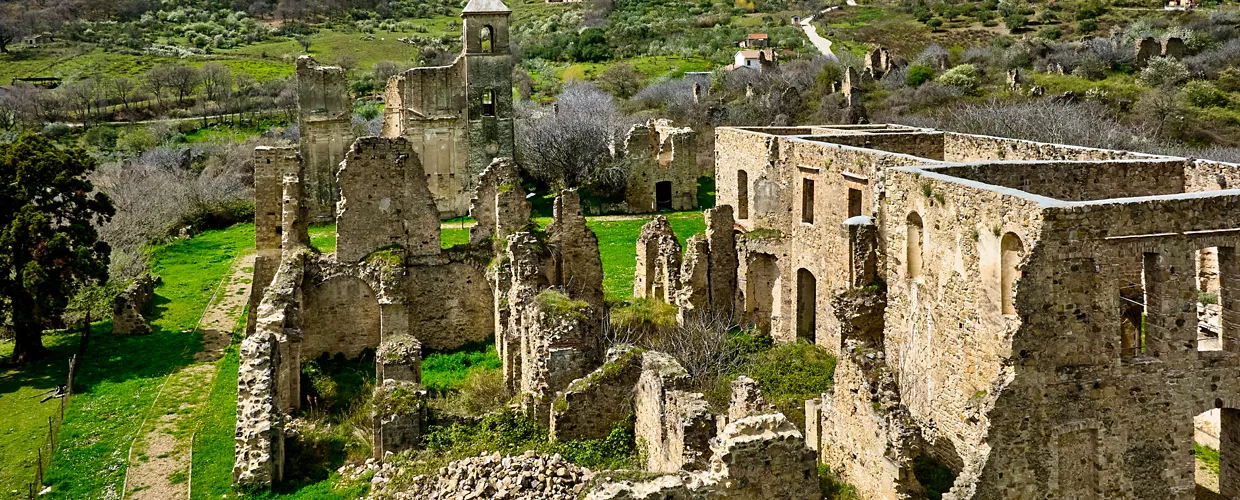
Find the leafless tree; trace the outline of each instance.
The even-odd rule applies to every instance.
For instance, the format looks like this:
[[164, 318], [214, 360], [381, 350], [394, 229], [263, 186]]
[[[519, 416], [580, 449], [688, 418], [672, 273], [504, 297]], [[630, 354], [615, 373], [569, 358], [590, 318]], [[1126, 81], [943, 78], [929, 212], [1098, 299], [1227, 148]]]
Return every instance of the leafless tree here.
[[181, 64], [160, 64], [152, 68], [147, 74], [148, 86], [155, 95], [159, 96], [165, 91], [176, 93], [178, 104], [184, 104], [185, 99], [193, 94], [201, 82], [200, 72], [195, 68]]
[[1047, 99], [1016, 102], [991, 101], [943, 108], [924, 116], [901, 117], [900, 120], [911, 125], [933, 127], [961, 132], [1017, 138], [1090, 147], [1132, 150], [1148, 149], [1149, 144], [1145, 138], [1154, 135], [1140, 126], [1121, 123], [1115, 113], [1104, 105], [1094, 102], [1060, 103]]
[[623, 182], [627, 176], [627, 165], [616, 153], [616, 146], [622, 142], [621, 120], [614, 101], [610, 95], [588, 84], [578, 83], [566, 87], [553, 104], [537, 108], [531, 116], [519, 122], [517, 141], [519, 160], [525, 169], [533, 176], [556, 187], [607, 186], [614, 187], [616, 182]]
[[96, 104], [100, 97], [100, 87], [97, 81], [91, 77], [67, 83], [63, 88], [63, 93], [70, 108], [80, 122], [86, 124], [91, 122], [96, 109]]
[[130, 105], [135, 99], [138, 89], [132, 79], [125, 77], [116, 77], [107, 81], [107, 91], [109, 98], [121, 103], [126, 112], [130, 109]]
[[220, 63], [211, 62], [203, 65], [200, 72], [200, 77], [203, 90], [205, 96], [208, 101], [217, 102], [224, 100], [232, 92], [234, 80], [232, 72], [230, 68]]

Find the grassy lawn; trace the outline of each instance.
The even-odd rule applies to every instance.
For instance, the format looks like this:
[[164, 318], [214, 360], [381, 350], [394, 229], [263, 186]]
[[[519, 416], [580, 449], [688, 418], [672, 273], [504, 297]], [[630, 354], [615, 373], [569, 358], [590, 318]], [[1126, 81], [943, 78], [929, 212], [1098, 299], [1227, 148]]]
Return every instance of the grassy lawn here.
[[[35, 365], [21, 368], [0, 368], [0, 414], [5, 415], [0, 421], [0, 498], [5, 499], [23, 497], [25, 485], [34, 478], [38, 447], [47, 436], [47, 418], [59, 411], [59, 400], [54, 399], [41, 404], [42, 394], [64, 382], [68, 372], [68, 359], [78, 351], [78, 334], [60, 332], [43, 337], [43, 343], [51, 351], [47, 359]], [[0, 342], [0, 359], [6, 358], [12, 354], [13, 342]]]
[[[605, 295], [607, 300], [614, 301], [632, 297], [636, 258], [636, 240], [640, 233], [641, 227], [654, 216], [647, 218], [623, 220], [600, 220], [590, 217], [587, 224], [595, 233], [599, 240], [600, 252], [603, 266]], [[701, 211], [665, 213], [682, 247], [690, 236], [704, 232], [706, 225]]]
[[[253, 224], [244, 224], [226, 230], [210, 231], [191, 239], [178, 241], [156, 249], [152, 253], [153, 271], [164, 279], [157, 289], [150, 316], [154, 333], [142, 336], [116, 337], [107, 334], [108, 328], [98, 326], [75, 384], [76, 393], [62, 429], [61, 440], [47, 476], [47, 483], [53, 487], [54, 496], [62, 498], [93, 498], [119, 495], [127, 466], [127, 453], [142, 421], [166, 376], [173, 371], [191, 363], [193, 354], [201, 348], [199, 335], [190, 333], [206, 306], [219, 280], [225, 276], [234, 258], [253, 246]], [[4, 414], [25, 411], [22, 407], [6, 408]]]
[[229, 491], [235, 448], [234, 436], [236, 423], [237, 389], [239, 358], [235, 343], [220, 361], [206, 410], [202, 416], [202, 425], [194, 439], [192, 461], [192, 498], [212, 499], [224, 497]]
[[[337, 243], [335, 225], [319, 225], [309, 227], [309, 233], [311, 246], [324, 253], [331, 253], [336, 251]], [[465, 227], [442, 227], [441, 232], [441, 248], [448, 248], [460, 244], [465, 244], [469, 242], [469, 229]]]

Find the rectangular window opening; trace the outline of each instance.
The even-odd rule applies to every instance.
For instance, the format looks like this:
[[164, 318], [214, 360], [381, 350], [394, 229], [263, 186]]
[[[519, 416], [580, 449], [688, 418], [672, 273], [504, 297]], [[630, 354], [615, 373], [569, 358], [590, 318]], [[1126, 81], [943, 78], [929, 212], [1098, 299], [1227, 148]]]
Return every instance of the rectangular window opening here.
[[1147, 288], [1157, 269], [1158, 253], [1143, 253], [1140, 257], [1140, 268], [1121, 269], [1119, 288], [1121, 316], [1121, 355], [1125, 357], [1134, 357], [1146, 354], [1146, 324], [1148, 299]]
[[1219, 262], [1219, 247], [1210, 247], [1198, 250], [1196, 254], [1196, 268], [1195, 281], [1197, 285], [1197, 317], [1198, 321], [1197, 336], [1197, 347], [1199, 351], [1215, 351], [1222, 350], [1222, 313], [1221, 302], [1222, 287]]
[[803, 179], [802, 192], [802, 223], [813, 224], [814, 220], [814, 179]]
[[737, 201], [738, 205], [737, 210], [738, 214], [736, 219], [744, 220], [749, 218], [749, 185], [747, 176], [747, 172], [743, 170], [737, 171]]
[[482, 112], [483, 116], [495, 116], [494, 90], [485, 90], [482, 95]]
[[848, 217], [850, 218], [862, 215], [862, 193], [860, 189], [848, 188]]

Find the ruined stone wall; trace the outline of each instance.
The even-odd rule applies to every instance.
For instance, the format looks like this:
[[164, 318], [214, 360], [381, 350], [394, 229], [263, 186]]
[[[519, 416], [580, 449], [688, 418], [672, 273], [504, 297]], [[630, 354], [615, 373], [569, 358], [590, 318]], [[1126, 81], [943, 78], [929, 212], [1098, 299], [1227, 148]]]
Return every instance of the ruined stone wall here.
[[404, 301], [408, 304], [408, 328], [427, 349], [440, 350], [453, 349], [466, 344], [484, 341], [495, 333], [491, 290], [485, 276], [484, 264], [475, 259], [458, 259], [454, 257], [452, 262], [434, 265], [416, 265], [406, 268]]
[[609, 351], [603, 365], [586, 376], [571, 382], [552, 406], [549, 430], [551, 439], [562, 441], [606, 438], [617, 425], [634, 412], [634, 391], [642, 371], [643, 349], [627, 346], [619, 346]]
[[657, 185], [664, 182], [670, 183], [670, 210], [689, 210], [697, 207], [697, 181], [700, 170], [697, 164], [697, 150], [695, 133], [692, 129], [672, 126], [668, 120], [651, 120], [646, 123], [632, 126], [625, 139], [624, 151], [631, 163], [626, 189], [626, 203], [630, 212], [653, 212], [660, 209], [657, 198]]
[[338, 67], [321, 66], [308, 56], [302, 56], [297, 61], [296, 72], [300, 135], [300, 147], [307, 164], [304, 180], [304, 188], [311, 217], [320, 220], [330, 220], [335, 214], [335, 203], [339, 198], [335, 180], [335, 171], [354, 139], [351, 125], [352, 103], [349, 97], [348, 80], [344, 70]]
[[305, 339], [302, 343], [301, 350], [303, 360], [312, 360], [324, 354], [331, 355], [342, 354], [347, 358], [355, 358], [365, 349], [378, 347], [380, 340], [380, 326], [379, 305], [376, 293], [366, 281], [354, 276], [336, 275], [322, 282], [310, 284], [306, 287], [304, 314], [305, 322], [304, 333]]
[[1185, 182], [1185, 192], [1193, 192], [1240, 188], [1240, 168], [1235, 164], [1206, 160], [1196, 160], [1185, 163], [1185, 169], [1183, 175]]
[[390, 78], [385, 94], [386, 103], [383, 132], [383, 137], [403, 137], [408, 139], [421, 160], [428, 187], [434, 195], [436, 205], [442, 214], [464, 214], [468, 207], [471, 184], [467, 163], [469, 147], [465, 84], [465, 63], [459, 57], [451, 66], [414, 68]]
[[[1001, 267], [1003, 236], [1011, 233], [1022, 242], [1021, 260], [1037, 245], [1042, 226], [1042, 210], [1035, 199], [975, 187], [929, 174], [889, 169], [884, 177], [888, 195], [885, 202], [886, 280], [888, 293], [884, 337], [886, 359], [899, 383], [901, 400], [915, 422], [928, 434], [927, 440], [947, 439], [966, 463], [986, 459], [989, 404], [994, 401], [1005, 377], [1005, 360], [1012, 354], [1011, 335], [1020, 324], [1021, 315], [1004, 314]], [[917, 266], [908, 246], [908, 235], [919, 233], [921, 266]], [[1016, 310], [1024, 310], [1021, 296], [1016, 297]], [[942, 462], [960, 462], [956, 457], [942, 457]], [[910, 230], [918, 225], [909, 221], [920, 219], [920, 229]]]
[[[280, 262], [282, 233], [282, 208], [283, 178], [286, 173], [301, 171], [301, 157], [294, 148], [276, 148], [262, 146], [255, 148], [254, 157], [255, 171], [254, 175], [255, 193], [255, 228], [256, 250], [253, 280], [248, 304], [250, 311], [256, 311], [267, 286], [273, 278]], [[251, 314], [247, 316], [247, 334], [254, 332], [256, 316]]]
[[[1198, 249], [1212, 245], [1234, 249], [1238, 243], [1229, 214], [1240, 208], [1234, 195], [1210, 197], [1182, 196], [1048, 210], [1040, 248], [1025, 267], [1018, 297], [1028, 297], [1021, 328], [1013, 334], [1013, 352], [1023, 353], [1013, 380], [991, 410], [990, 459], [978, 482], [977, 497], [993, 495], [1015, 496], [1032, 492], [1095, 492], [1100, 497], [1149, 498], [1194, 498], [1192, 447], [1194, 416], [1217, 407], [1236, 408], [1240, 387], [1235, 382], [1239, 366], [1225, 344], [1223, 351], [1198, 351], [1194, 260]], [[1120, 339], [1121, 305], [1116, 289], [1133, 253], [1157, 253], [1155, 272], [1146, 283], [1145, 353], [1125, 352]], [[1225, 287], [1235, 271], [1234, 250], [1221, 258]], [[1240, 485], [1223, 479], [1223, 498], [1240, 494]]]
[[893, 134], [881, 133], [863, 133], [843, 134], [832, 132], [830, 136], [814, 137], [811, 140], [878, 150], [935, 160], [943, 160], [944, 154], [944, 134], [940, 132], [923, 132], [901, 131]]
[[944, 132], [944, 160], [948, 162], [964, 162], [998, 160], [1014, 161], [1025, 160], [1098, 160], [1151, 158], [1151, 155], [1126, 151], [1108, 150], [996, 137]]
[[671, 355], [650, 351], [643, 354], [641, 374], [635, 390], [635, 436], [646, 449], [640, 455], [646, 458], [644, 468], [649, 471], [670, 473], [682, 470], [700, 470], [705, 468], [709, 452], [709, 441], [715, 434], [715, 421], [702, 394], [683, 391], [688, 382], [688, 373]]
[[342, 193], [341, 210], [337, 220], [337, 258], [343, 262], [356, 262], [378, 250], [394, 246], [401, 247], [408, 256], [438, 255], [440, 251], [440, 228], [439, 217], [416, 154], [411, 143], [403, 138], [371, 138], [359, 138], [350, 150], [347, 158], [340, 168], [338, 178]]
[[1179, 159], [1140, 160], [1095, 162], [1088, 161], [1056, 162], [1031, 161], [965, 165], [939, 168], [932, 170], [942, 174], [1020, 190], [1039, 195], [1066, 201], [1077, 201], [1183, 193], [1185, 189], [1186, 162]]

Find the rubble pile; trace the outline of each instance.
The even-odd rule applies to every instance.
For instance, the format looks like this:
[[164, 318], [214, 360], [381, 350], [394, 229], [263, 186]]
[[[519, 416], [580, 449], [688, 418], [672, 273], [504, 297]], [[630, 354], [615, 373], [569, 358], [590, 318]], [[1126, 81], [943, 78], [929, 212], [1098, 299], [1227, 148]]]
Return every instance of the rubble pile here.
[[575, 500], [595, 474], [588, 469], [569, 463], [558, 454], [547, 456], [528, 451], [521, 455], [504, 457], [498, 453], [487, 454], [452, 462], [432, 476], [418, 476], [408, 485], [403, 485], [398, 488], [389, 488], [390, 481], [403, 471], [389, 462], [356, 466], [354, 470], [340, 472], [359, 476], [370, 470], [375, 471], [371, 481], [371, 497], [390, 499], [446, 500], [462, 498], [479, 499], [534, 500]]

